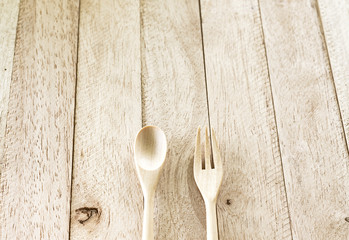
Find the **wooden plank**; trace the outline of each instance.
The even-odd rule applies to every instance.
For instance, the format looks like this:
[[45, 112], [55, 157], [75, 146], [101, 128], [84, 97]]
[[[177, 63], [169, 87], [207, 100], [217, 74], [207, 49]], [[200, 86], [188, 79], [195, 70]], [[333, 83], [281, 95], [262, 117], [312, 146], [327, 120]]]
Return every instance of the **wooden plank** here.
[[1, 190], [2, 195], [0, 219], [1, 225], [1, 239], [68, 239], [69, 232], [70, 192], [74, 107], [78, 13], [78, 1], [44, 1], [22, 0], [20, 5], [13, 70], [9, 102], [4, 155], [2, 161]]
[[205, 126], [208, 121], [207, 106], [201, 40], [199, 10], [198, 1], [181, 1], [163, 0], [147, 1], [141, 1], [142, 73], [143, 107], [143, 124], [148, 125], [152, 124], [157, 125], [163, 129], [167, 137], [168, 145], [168, 155], [157, 190], [155, 205], [155, 239], [205, 239], [205, 210], [204, 203], [198, 190], [193, 177], [193, 158], [197, 125]]
[[[17, 21], [18, 19], [19, 4], [19, 0], [4, 0], [0, 2], [0, 65], [0, 160], [3, 156], [3, 148], [5, 132], [7, 115], [9, 95], [13, 62], [15, 42]], [[0, 168], [0, 176], [1, 174], [1, 166]]]
[[142, 212], [142, 194], [136, 175], [132, 151], [134, 139], [138, 130], [142, 127], [141, 114], [140, 39], [139, 3], [135, 1], [115, 1], [81, 0], [81, 7], [79, 38], [79, 54], [76, 108], [76, 120], [74, 144], [74, 155], [71, 224], [71, 239], [141, 239]]
[[346, 135], [347, 145], [349, 142], [349, 40], [349, 33], [348, 29], [349, 23], [349, 0], [343, 0], [334, 1], [324, 0], [318, 0], [318, 6], [320, 14], [329, 57], [331, 69], [336, 89], [337, 96], [340, 108], [342, 120]]
[[218, 205], [218, 214], [220, 239], [292, 239], [291, 229], [280, 154], [271, 92], [258, 1], [226, 1], [222, 0], [212, 1], [202, 1], [203, 36], [207, 74], [208, 95], [211, 125], [216, 131], [221, 151], [224, 157], [225, 172]]
[[293, 1], [273, 2], [261, 0], [261, 9], [274, 102], [282, 156], [293, 235], [295, 239], [347, 239], [349, 232], [348, 224], [345, 220], [349, 213], [349, 196], [348, 192], [349, 186], [348, 163], [349, 159], [341, 121], [326, 50], [315, 2], [302, 0]]

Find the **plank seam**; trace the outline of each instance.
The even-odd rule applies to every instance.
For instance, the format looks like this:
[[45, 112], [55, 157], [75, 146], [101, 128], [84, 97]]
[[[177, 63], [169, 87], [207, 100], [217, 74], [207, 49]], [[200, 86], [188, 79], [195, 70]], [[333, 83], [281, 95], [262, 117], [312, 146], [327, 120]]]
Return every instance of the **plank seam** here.
[[[202, 19], [202, 15], [201, 0], [198, 0], [199, 10], [200, 27], [201, 39], [202, 50], [203, 60], [204, 76], [205, 84], [206, 96], [206, 100], [208, 116], [209, 133], [210, 139], [210, 143], [211, 151], [212, 153], [212, 146], [211, 127], [210, 114], [209, 103], [208, 90], [207, 79], [206, 60], [204, 44], [203, 28]], [[211, 165], [214, 169], [214, 163], [212, 155], [211, 156]]]
[[143, 101], [144, 97], [143, 77], [143, 50], [142, 52], [144, 40], [143, 32], [142, 28], [144, 24], [143, 22], [142, 11], [142, 0], [140, 0], [139, 3], [139, 18], [140, 30], [139, 28], [140, 34], [140, 43], [139, 47], [140, 65], [140, 82], [141, 100], [141, 125], [143, 128], [145, 124], [144, 111], [145, 105]]
[[[14, 72], [13, 64], [14, 62], [17, 44], [18, 38], [17, 31], [18, 33], [18, 28], [19, 24], [18, 24], [20, 12], [21, 0], [20, 0], [18, 4], [17, 23], [16, 27], [15, 36], [14, 46], [12, 58], [12, 69], [10, 79], [10, 84], [8, 97], [10, 96], [12, 85], [13, 72]], [[3, 167], [1, 165], [4, 164], [3, 159], [5, 155], [5, 142], [4, 140], [2, 148], [3, 146], [3, 149], [0, 163], [0, 182], [1, 180]], [[9, 104], [9, 97], [7, 103], [7, 108], [5, 116], [4, 115], [5, 121], [5, 126], [4, 139], [6, 139], [7, 131], [7, 121], [9, 110], [8, 106]], [[1, 235], [0, 233], [0, 237], [1, 239]]]
[[339, 115], [341, 123], [342, 131], [344, 135], [344, 139], [345, 145], [348, 153], [349, 155], [349, 146], [347, 141], [348, 137], [345, 130], [343, 118], [341, 108], [338, 97], [336, 84], [334, 78], [332, 65], [330, 56], [327, 44], [327, 41], [322, 18], [319, 4], [318, 0], [316, 0], [316, 7], [317, 15], [320, 26], [320, 30], [323, 42], [327, 56], [329, 66], [330, 74], [335, 95], [336, 103], [337, 101]]
[[[12, 85], [13, 74], [14, 70], [13, 66], [15, 58], [16, 48], [17, 48], [18, 34], [19, 23], [18, 22], [19, 21], [20, 9], [22, 1], [20, 0], [18, 3], [17, 24], [16, 26], [15, 37], [13, 53], [12, 58], [12, 69], [10, 79], [10, 86], [8, 90], [8, 94], [7, 107], [6, 114], [4, 114], [4, 118], [5, 124], [4, 133], [3, 137], [4, 137], [3, 141], [2, 148], [0, 163], [0, 183], [2, 180], [2, 173], [4, 169], [5, 161], [5, 150], [6, 152], [5, 145], [5, 141], [7, 134], [7, 126], [8, 122], [7, 122], [9, 110], [8, 106], [9, 104], [9, 99], [11, 91]], [[4, 207], [3, 205], [4, 195], [2, 190], [0, 206], [0, 211], [3, 215], [3, 209]], [[2, 239], [2, 234], [3, 230], [4, 229], [0, 228], [0, 239]]]
[[71, 229], [72, 209], [72, 200], [73, 194], [72, 196], [73, 188], [73, 174], [74, 168], [75, 138], [75, 130], [76, 122], [75, 124], [76, 114], [77, 93], [78, 72], [79, 54], [79, 46], [80, 26], [81, 5], [81, 0], [79, 0], [78, 3], [79, 4], [78, 11], [78, 21], [77, 32], [76, 53], [77, 53], [76, 58], [75, 79], [75, 84], [74, 105], [74, 109], [73, 126], [73, 130], [72, 151], [71, 173], [70, 196], [69, 213], [70, 211], [69, 218], [69, 228], [68, 239], [71, 239]]
[[[13, 66], [15, 55], [17, 44], [18, 38], [17, 40], [18, 34], [17, 36], [18, 28], [19, 24], [18, 24], [20, 12], [21, 1], [19, 1], [18, 6], [17, 23], [15, 37], [14, 45], [14, 49], [12, 57], [12, 68], [10, 80], [9, 95], [7, 96], [10, 96], [12, 85], [12, 81], [14, 69]], [[7, 108], [5, 116], [5, 128], [4, 139], [6, 139], [7, 131], [6, 132], [7, 126], [7, 117], [9, 112], [8, 105]], [[2, 158], [1, 158], [3, 161], [3, 158], [5, 150], [3, 147]], [[0, 180], [1, 180], [2, 171], [0, 171]], [[5, 146], [5, 140], [3, 146], [4, 148]], [[8, 101], [7, 106], [9, 103], [9, 98]], [[2, 162], [1, 160], [0, 164]]]
[[[20, 8], [22, 1], [23, 0], [20, 0], [18, 4], [17, 24], [16, 28], [15, 39], [15, 44], [12, 59], [12, 64], [14, 63], [14, 61], [16, 50], [17, 43], [18, 39], [17, 40], [18, 34], [17, 36], [19, 25], [18, 23], [19, 19], [20, 12]], [[9, 91], [9, 96], [11, 92], [13, 73], [14, 71], [13, 64], [12, 66], [11, 76], [10, 79], [11, 79]], [[7, 125], [7, 116], [9, 112], [8, 106], [7, 108], [5, 120], [6, 122], [5, 127], [5, 131], [4, 140], [7, 133], [6, 134]], [[1, 178], [1, 170], [0, 172], [0, 180]], [[4, 152], [5, 148], [4, 150], [3, 148], [3, 154]], [[9, 105], [9, 100], [8, 103]]]
[[281, 165], [283, 182], [285, 194], [287, 210], [288, 212], [288, 216], [290, 228], [290, 234], [292, 240], [293, 238], [293, 233], [291, 217], [288, 198], [285, 177], [283, 161], [282, 157], [280, 144], [279, 133], [276, 117], [276, 113], [274, 101], [273, 92], [270, 75], [269, 61], [266, 47], [264, 30], [261, 9], [260, 0], [257, 0], [258, 2], [259, 15], [261, 24], [261, 31], [262, 35], [266, 61], [269, 84], [270, 89], [272, 106], [274, 111], [274, 121], [278, 148]]

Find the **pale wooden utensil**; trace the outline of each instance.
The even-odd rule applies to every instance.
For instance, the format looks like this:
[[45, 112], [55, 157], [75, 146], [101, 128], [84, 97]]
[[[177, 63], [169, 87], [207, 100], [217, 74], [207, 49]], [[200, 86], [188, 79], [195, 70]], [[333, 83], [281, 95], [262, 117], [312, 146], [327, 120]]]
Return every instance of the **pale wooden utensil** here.
[[142, 240], [154, 240], [153, 227], [153, 214], [155, 190], [158, 182], [164, 161], [165, 161], [167, 149], [167, 143], [165, 134], [161, 129], [155, 126], [146, 126], [140, 130], [136, 137], [134, 151], [134, 155], [136, 166], [138, 176], [144, 196], [144, 210], [143, 225]]
[[194, 160], [194, 177], [197, 185], [202, 195], [205, 202], [206, 212], [207, 238], [209, 240], [214, 240], [218, 239], [217, 219], [216, 212], [216, 203], [219, 190], [222, 182], [223, 174], [223, 168], [220, 154], [215, 134], [213, 128], [211, 133], [212, 139], [212, 149], [214, 166], [211, 166], [210, 146], [207, 127], [205, 133], [205, 160], [204, 169], [202, 164], [201, 151], [200, 126], [197, 131], [196, 145], [195, 149]]

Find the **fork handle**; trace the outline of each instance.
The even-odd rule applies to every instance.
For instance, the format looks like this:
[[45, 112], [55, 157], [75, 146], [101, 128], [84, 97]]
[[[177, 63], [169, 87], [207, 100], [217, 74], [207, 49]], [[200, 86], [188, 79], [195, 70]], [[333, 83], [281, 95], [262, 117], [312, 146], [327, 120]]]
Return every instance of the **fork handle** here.
[[207, 240], [218, 240], [218, 232], [217, 223], [216, 206], [216, 202], [214, 201], [206, 201], [205, 206], [206, 204], [206, 216], [207, 234]]

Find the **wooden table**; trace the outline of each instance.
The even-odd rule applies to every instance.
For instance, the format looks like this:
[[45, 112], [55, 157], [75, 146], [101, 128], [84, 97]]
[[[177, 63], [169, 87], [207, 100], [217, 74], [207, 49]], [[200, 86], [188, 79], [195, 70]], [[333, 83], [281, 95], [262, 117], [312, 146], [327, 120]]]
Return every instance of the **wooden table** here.
[[211, 125], [216, 131], [224, 161], [225, 173], [218, 203], [219, 239], [310, 239], [343, 240], [349, 237], [349, 160], [348, 151], [349, 127], [349, 0], [242, 1], [236, 0], [143, 0], [139, 1], [87, 0], [0, 0], [0, 99], [1, 127], [0, 132], [1, 176], [0, 239], [140, 239], [143, 209], [142, 193], [135, 172], [133, 156], [133, 141], [138, 130], [143, 126], [152, 124], [160, 126], [166, 133], [169, 145], [168, 156], [155, 199], [155, 239], [205, 239], [205, 213], [204, 204], [193, 178], [192, 164], [197, 126]]

